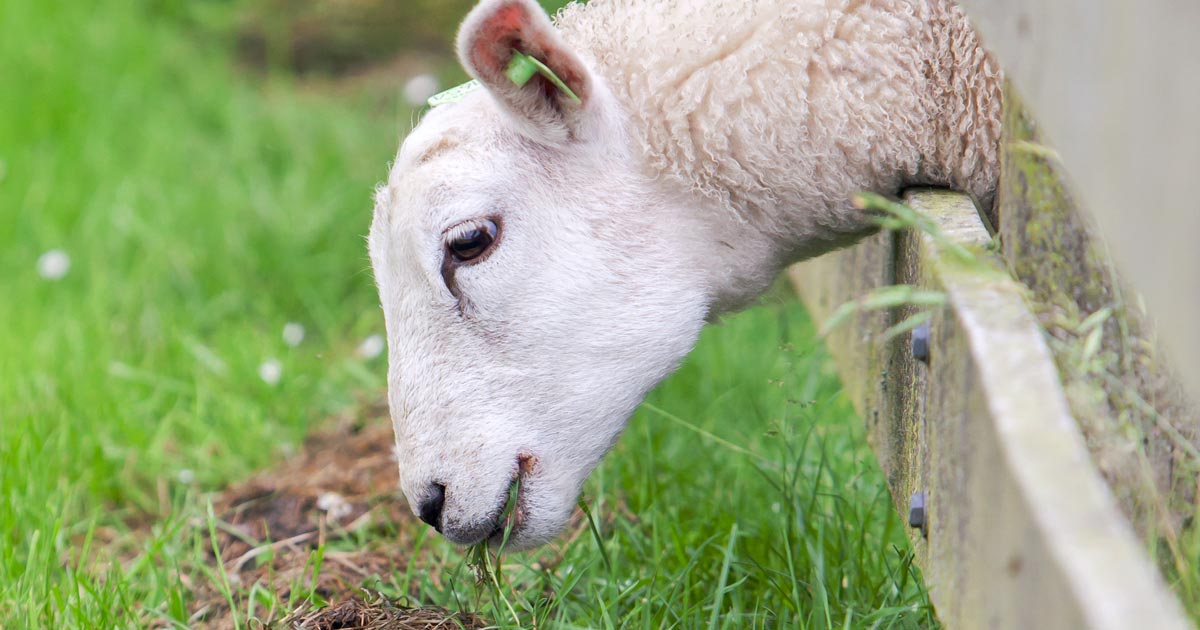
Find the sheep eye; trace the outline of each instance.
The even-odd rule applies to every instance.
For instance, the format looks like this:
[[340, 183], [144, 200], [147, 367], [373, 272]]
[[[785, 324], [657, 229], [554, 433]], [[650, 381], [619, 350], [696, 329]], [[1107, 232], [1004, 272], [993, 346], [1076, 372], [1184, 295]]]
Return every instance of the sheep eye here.
[[495, 242], [498, 232], [497, 224], [489, 219], [462, 224], [451, 229], [447, 236], [446, 245], [452, 257], [458, 262], [469, 262], [480, 258]]

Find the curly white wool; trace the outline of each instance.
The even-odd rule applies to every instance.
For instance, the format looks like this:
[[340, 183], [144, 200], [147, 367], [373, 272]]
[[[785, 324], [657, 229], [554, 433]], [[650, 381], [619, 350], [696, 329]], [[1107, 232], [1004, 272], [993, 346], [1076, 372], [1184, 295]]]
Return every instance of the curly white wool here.
[[1002, 77], [998, 64], [983, 49], [965, 14], [950, 0], [763, 0], [710, 2], [706, 0], [594, 0], [585, 5], [573, 3], [560, 12], [555, 23], [563, 38], [591, 63], [628, 112], [634, 134], [652, 168], [693, 191], [720, 202], [759, 227], [785, 236], [805, 232], [812, 237], [796, 258], [821, 254], [863, 227], [863, 217], [848, 206], [849, 195], [861, 190], [894, 191], [917, 184], [949, 186], [974, 194], [986, 209], [992, 204], [998, 173]]

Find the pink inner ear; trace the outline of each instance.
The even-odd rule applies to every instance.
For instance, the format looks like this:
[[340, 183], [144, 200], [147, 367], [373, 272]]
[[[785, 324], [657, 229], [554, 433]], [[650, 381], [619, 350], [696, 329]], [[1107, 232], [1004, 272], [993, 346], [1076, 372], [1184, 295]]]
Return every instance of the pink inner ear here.
[[[581, 98], [586, 99], [587, 85], [585, 76], [576, 59], [568, 52], [560, 49], [551, 33], [540, 32], [534, 16], [530, 15], [526, 6], [517, 2], [510, 2], [495, 8], [478, 26], [470, 44], [471, 58], [477, 72], [490, 82], [505, 82], [504, 70], [514, 49], [537, 58], [547, 65]], [[548, 82], [544, 82], [548, 93], [553, 93], [554, 89]]]
[[478, 70], [484, 71], [493, 78], [499, 77], [511, 56], [510, 50], [521, 40], [520, 35], [523, 28], [529, 21], [529, 17], [523, 6], [516, 4], [508, 4], [498, 8], [479, 25], [472, 48], [472, 56]]

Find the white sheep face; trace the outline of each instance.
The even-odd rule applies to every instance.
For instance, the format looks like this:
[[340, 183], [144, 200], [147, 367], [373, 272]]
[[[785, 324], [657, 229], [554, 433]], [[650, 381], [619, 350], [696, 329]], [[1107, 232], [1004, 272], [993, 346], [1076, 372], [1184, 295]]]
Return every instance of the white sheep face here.
[[[521, 478], [508, 546], [525, 549], [551, 540], [567, 524], [582, 484], [614, 442], [644, 394], [675, 368], [692, 346], [708, 312], [703, 280], [677, 234], [690, 228], [667, 221], [657, 210], [664, 202], [629, 153], [616, 105], [598, 80], [558, 40], [546, 16], [530, 1], [487, 1], [468, 18], [459, 41], [464, 62], [485, 87], [462, 102], [431, 110], [402, 146], [386, 185], [379, 190], [368, 244], [386, 321], [389, 352], [389, 395], [403, 490], [414, 510], [455, 543], [499, 542], [510, 487]], [[579, 106], [537, 80], [520, 89], [505, 80], [484, 48], [496, 40], [556, 62], [555, 69], [584, 100]], [[525, 39], [513, 40], [514, 24]]]

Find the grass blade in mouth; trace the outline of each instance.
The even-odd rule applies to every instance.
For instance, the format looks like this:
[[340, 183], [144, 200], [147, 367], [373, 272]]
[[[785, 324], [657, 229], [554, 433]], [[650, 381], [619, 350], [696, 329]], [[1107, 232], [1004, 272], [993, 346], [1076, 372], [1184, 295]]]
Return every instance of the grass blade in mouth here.
[[[516, 525], [516, 516], [520, 494], [520, 474], [510, 486], [504, 508], [500, 515], [496, 528], [483, 540], [472, 546], [470, 550], [468, 563], [475, 571], [478, 581], [483, 582], [490, 581], [491, 573], [489, 547], [493, 539], [500, 535], [500, 542], [496, 551], [497, 558], [503, 550]], [[496, 565], [498, 570], [498, 561]]]
[[503, 534], [499, 548], [502, 550], [519, 521], [521, 516], [519, 503], [522, 474], [519, 473], [509, 489], [508, 495], [504, 510], [501, 515], [501, 521], [503, 529]]
[[481, 584], [487, 583], [493, 590], [493, 594], [501, 600], [517, 625], [521, 625], [520, 619], [512, 605], [505, 596], [501, 581], [501, 564], [499, 559], [516, 524], [516, 517], [520, 492], [521, 478], [519, 474], [509, 489], [508, 496], [500, 521], [503, 525], [501, 541], [493, 557], [489, 549], [490, 541], [495, 534], [472, 546], [469, 553], [468, 565], [475, 571], [477, 581]]

